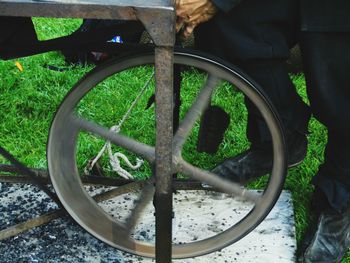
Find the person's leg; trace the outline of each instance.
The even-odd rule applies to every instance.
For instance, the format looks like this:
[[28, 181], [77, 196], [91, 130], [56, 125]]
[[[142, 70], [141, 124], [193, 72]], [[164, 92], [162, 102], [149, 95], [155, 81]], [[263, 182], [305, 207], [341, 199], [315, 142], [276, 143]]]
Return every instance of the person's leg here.
[[[262, 87], [271, 100], [280, 116], [288, 134], [287, 143], [291, 146], [298, 146], [297, 149], [292, 149], [290, 156], [297, 152], [290, 164], [295, 164], [304, 158], [306, 151], [306, 140], [305, 135], [310, 114], [308, 108], [297, 94], [294, 86], [289, 77], [286, 65], [286, 60], [289, 55], [289, 49], [294, 45], [297, 14], [297, 8], [296, 1], [290, 0], [271, 0], [267, 1], [247, 0], [241, 3], [229, 13], [220, 13], [211, 21], [202, 25], [196, 31], [195, 45], [200, 49], [218, 56], [240, 67]], [[234, 158], [229, 159], [217, 167], [213, 171], [221, 176], [237, 181], [238, 172], [240, 177], [238, 180], [260, 176], [270, 171], [272, 163], [271, 146], [271, 137], [267, 127], [260, 114], [250, 102], [246, 101], [248, 112], [247, 138], [252, 144], [251, 149]]]
[[[325, 162], [320, 168], [318, 173], [312, 182], [326, 193], [329, 201], [335, 209], [341, 209], [350, 199], [350, 164], [349, 160], [350, 154], [350, 76], [348, 71], [350, 67], [350, 53], [346, 51], [350, 45], [350, 33], [314, 33], [304, 32], [301, 41], [309, 99], [312, 111], [315, 117], [328, 128], [328, 141], [325, 154]], [[342, 190], [338, 187], [341, 186], [347, 190]]]
[[309, 227], [315, 231], [308, 231], [301, 250], [302, 259], [306, 262], [339, 262], [347, 251], [350, 244], [350, 164], [349, 160], [350, 154], [350, 76], [348, 72], [350, 65], [350, 53], [346, 51], [350, 45], [350, 33], [328, 33], [302, 32], [301, 45], [308, 91], [312, 111], [317, 119], [328, 128], [328, 140], [325, 152], [325, 160], [314, 179], [316, 201], [312, 204], [318, 215], [318, 222]]

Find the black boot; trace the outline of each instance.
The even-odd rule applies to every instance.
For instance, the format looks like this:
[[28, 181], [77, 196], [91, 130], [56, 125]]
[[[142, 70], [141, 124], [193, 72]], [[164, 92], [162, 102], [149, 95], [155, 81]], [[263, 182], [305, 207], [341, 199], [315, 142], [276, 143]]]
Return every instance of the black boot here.
[[[316, 215], [313, 221], [309, 226], [298, 253], [298, 262], [303, 263], [336, 263], [340, 262], [346, 254], [350, 245], [350, 206], [339, 212], [334, 210], [328, 205], [328, 201], [322, 193], [316, 191], [313, 200], [314, 203], [313, 210]], [[315, 210], [315, 203], [317, 203], [317, 206]], [[320, 208], [320, 204], [322, 204], [321, 211]]]
[[[212, 172], [223, 178], [242, 184], [246, 183], [271, 172], [273, 160], [273, 153], [271, 147], [262, 147], [256, 146], [234, 157], [228, 159], [214, 168]], [[287, 138], [288, 160], [288, 167], [293, 167], [300, 164], [306, 156], [307, 148], [307, 136], [298, 132], [292, 132]]]

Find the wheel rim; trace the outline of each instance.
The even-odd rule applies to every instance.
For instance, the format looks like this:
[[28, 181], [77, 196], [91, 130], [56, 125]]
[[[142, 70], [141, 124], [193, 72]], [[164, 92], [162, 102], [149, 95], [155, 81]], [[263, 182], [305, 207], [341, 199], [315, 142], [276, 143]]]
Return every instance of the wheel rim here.
[[[86, 230], [96, 237], [110, 245], [128, 252], [142, 256], [155, 257], [155, 248], [153, 244], [136, 240], [130, 237], [128, 229], [105, 212], [91, 197], [84, 189], [80, 179], [76, 161], [76, 143], [79, 132], [83, 128], [91, 129], [87, 123], [82, 123], [74, 117], [74, 109], [80, 100], [96, 85], [112, 74], [128, 68], [144, 64], [154, 63], [154, 55], [139, 56], [124, 60], [123, 63], [110, 62], [103, 70], [96, 69], [80, 82], [64, 100], [57, 112], [51, 127], [48, 144], [48, 164], [53, 185], [64, 206], [72, 217]], [[184, 258], [197, 256], [209, 253], [220, 249], [235, 242], [253, 230], [267, 215], [277, 200], [283, 184], [286, 168], [284, 153], [284, 144], [279, 123], [271, 107], [264, 96], [254, 86], [249, 80], [235, 70], [210, 59], [206, 59], [195, 54], [176, 52], [174, 60], [176, 64], [186, 65], [204, 70], [220, 79], [228, 81], [240, 89], [259, 109], [267, 124], [273, 138], [274, 162], [269, 182], [264, 192], [255, 202], [254, 208], [239, 222], [225, 231], [215, 236], [202, 240], [184, 244], [173, 244], [172, 258]], [[193, 167], [181, 158], [181, 148], [174, 142], [174, 172], [190, 172]], [[137, 144], [143, 149], [137, 152], [150, 162], [154, 161], [154, 148], [141, 144]], [[153, 189], [149, 188], [142, 193], [152, 193]]]

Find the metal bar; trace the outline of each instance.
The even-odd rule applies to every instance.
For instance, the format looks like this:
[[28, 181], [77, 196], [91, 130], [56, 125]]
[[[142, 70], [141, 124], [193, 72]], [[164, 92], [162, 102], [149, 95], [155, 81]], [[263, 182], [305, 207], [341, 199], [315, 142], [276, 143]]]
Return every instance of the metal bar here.
[[86, 0], [82, 1], [66, 0], [42, 0], [38, 1], [30, 0], [0, 0], [0, 5], [1, 15], [12, 16], [25, 16], [29, 17], [34, 16], [59, 17], [62, 18], [66, 17], [71, 18], [88, 18], [109, 19], [113, 19], [136, 20], [136, 7], [139, 12], [150, 10], [155, 10], [159, 12], [165, 12], [173, 9], [171, 0], [154, 0], [146, 2], [142, 0]]
[[153, 200], [154, 194], [154, 185], [150, 184], [144, 187], [140, 196], [134, 203], [135, 203], [135, 205], [131, 213], [127, 219], [125, 220], [126, 222], [126, 227], [128, 232], [131, 233], [134, 229], [138, 222], [141, 214], [149, 203]]
[[66, 214], [66, 211], [63, 209], [60, 209], [53, 211], [29, 220], [25, 222], [17, 224], [5, 229], [0, 231], [0, 241], [17, 235], [24, 232], [36, 227], [40, 226], [60, 217]]
[[190, 133], [196, 121], [208, 106], [210, 102], [212, 93], [214, 89], [217, 85], [219, 80], [216, 76], [209, 75], [205, 85], [198, 95], [195, 102], [193, 104], [186, 114], [177, 131], [174, 137], [174, 155], [179, 156], [181, 152], [182, 147]]
[[140, 20], [144, 25], [146, 29], [150, 34], [155, 44], [159, 46], [173, 46], [175, 32], [174, 27], [175, 20], [173, 0], [154, 0], [150, 1], [138, 0], [85, 0], [83, 1], [75, 0], [0, 0], [0, 16], [44, 17], [71, 18], [117, 19], [128, 20]]
[[121, 134], [116, 133], [101, 126], [95, 123], [77, 117], [71, 116], [71, 123], [82, 129], [95, 135], [98, 135], [107, 140], [112, 142], [116, 145], [128, 150], [139, 155], [151, 163], [153, 163], [155, 158], [155, 152], [154, 148], [146, 144], [137, 141]]
[[[152, 37], [154, 43], [158, 46], [155, 51], [156, 77], [156, 104], [157, 126], [157, 138], [155, 151], [147, 147], [142, 147], [144, 156], [145, 154], [151, 160], [155, 153], [156, 191], [155, 197], [156, 203], [156, 262], [163, 263], [171, 262], [172, 220], [172, 147], [173, 125], [172, 121], [173, 101], [173, 80], [172, 76], [173, 72], [173, 53], [172, 49], [175, 39], [175, 13], [173, 0], [154, 0], [146, 2], [143, 0], [86, 0], [82, 1], [64, 0], [42, 0], [38, 1], [28, 0], [0, 0], [0, 5], [1, 15], [14, 16], [20, 16], [67, 17], [86, 18], [140, 20]], [[98, 127], [93, 127], [107, 136], [122, 142], [128, 146], [133, 148], [134, 145], [129, 144], [131, 140], [122, 137], [114, 136]]]
[[35, 173], [34, 173], [27, 167], [19, 161], [7, 151], [3, 148], [0, 145], [0, 154], [9, 161], [10, 161], [12, 165], [16, 166], [19, 171], [23, 174], [29, 177], [32, 181], [34, 183], [43, 191], [59, 206], [61, 206], [61, 202], [60, 201], [55, 193], [51, 192], [52, 191], [45, 186], [47, 185], [42, 184], [40, 180], [37, 180], [37, 177]]
[[155, 203], [156, 217], [156, 262], [163, 263], [171, 263], [172, 247], [172, 172], [172, 147], [173, 125], [173, 57], [172, 48], [166, 47], [157, 47], [155, 51], [156, 86], [156, 129], [157, 133], [156, 144], [156, 161], [155, 165], [156, 183]]
[[18, 16], [29, 17], [33, 16], [40, 17], [72, 18], [88, 18], [111, 19], [137, 20], [135, 10], [131, 6], [127, 7], [117, 6], [110, 6], [89, 4], [73, 3], [61, 3], [58, 1], [47, 2], [15, 1], [0, 1], [1, 15], [8, 16]]
[[136, 14], [138, 19], [141, 21], [152, 38], [156, 46], [173, 47], [175, 42], [175, 20], [176, 22], [175, 10], [173, 6], [173, 0], [169, 0], [171, 7], [167, 11], [154, 9], [148, 9], [148, 10], [136, 8], [137, 12]]
[[[31, 184], [33, 183], [31, 179], [29, 177], [25, 176], [20, 176], [4, 175], [0, 175], [0, 183], [4, 183], [23, 184]], [[40, 180], [40, 182], [44, 184], [48, 184], [50, 183], [49, 178], [46, 178], [40, 177], [36, 180]]]
[[241, 197], [246, 200], [256, 204], [261, 200], [261, 194], [252, 192], [248, 190], [248, 189], [237, 183], [235, 183], [223, 178], [221, 178], [213, 173], [209, 172], [210, 171], [203, 170], [190, 164], [184, 160], [179, 156], [176, 160], [176, 171], [184, 174], [202, 182], [208, 184], [212, 187], [217, 188], [219, 191]]
[[[21, 171], [15, 165], [9, 164], [0, 164], [0, 172], [19, 174], [21, 174]], [[34, 168], [30, 168], [28, 167], [32, 172], [36, 174], [37, 177], [48, 177], [48, 173], [46, 169]]]
[[[92, 185], [116, 186], [123, 186], [134, 182], [133, 180], [129, 180], [120, 178], [113, 178], [97, 176], [82, 176], [81, 179], [83, 184]], [[200, 190], [213, 191], [217, 191], [217, 189], [209, 189], [202, 186], [202, 183], [196, 180], [182, 179], [173, 179], [173, 190]], [[0, 183], [8, 183], [29, 184], [33, 182], [27, 177], [25, 176], [0, 175]], [[39, 179], [45, 184], [51, 184], [49, 177], [40, 177]]]

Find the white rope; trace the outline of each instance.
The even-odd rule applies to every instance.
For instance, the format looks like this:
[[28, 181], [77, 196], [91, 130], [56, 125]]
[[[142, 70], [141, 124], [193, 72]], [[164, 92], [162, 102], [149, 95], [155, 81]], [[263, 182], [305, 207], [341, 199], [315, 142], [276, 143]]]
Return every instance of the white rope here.
[[136, 163], [135, 165], [131, 164], [131, 162], [129, 160], [123, 153], [117, 152], [113, 154], [110, 144], [109, 145], [107, 148], [110, 159], [110, 166], [111, 164], [113, 170], [116, 172], [122, 177], [126, 179], [133, 179], [134, 177], [128, 172], [123, 168], [121, 167], [120, 162], [120, 158], [123, 159], [127, 166], [133, 170], [136, 170], [140, 168], [144, 162], [144, 161], [138, 158], [136, 159]]
[[[140, 168], [144, 162], [144, 161], [136, 157], [136, 163], [134, 166], [125, 155], [119, 152], [113, 154], [112, 147], [110, 141], [107, 141], [101, 149], [96, 157], [86, 166], [84, 170], [85, 174], [89, 174], [90, 172], [97, 162], [102, 156], [107, 149], [109, 157], [110, 161], [109, 161], [113, 171], [117, 172], [118, 175], [126, 179], [135, 179], [132, 175], [123, 168], [121, 167], [120, 162], [120, 158], [123, 159], [127, 166], [133, 170], [136, 170]], [[143, 87], [140, 92], [131, 105], [119, 123], [120, 124], [110, 127], [110, 131], [114, 132], [119, 133], [123, 124], [130, 115], [133, 108], [134, 108], [149, 85], [155, 74], [154, 71], [151, 76]]]

